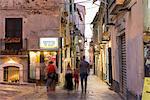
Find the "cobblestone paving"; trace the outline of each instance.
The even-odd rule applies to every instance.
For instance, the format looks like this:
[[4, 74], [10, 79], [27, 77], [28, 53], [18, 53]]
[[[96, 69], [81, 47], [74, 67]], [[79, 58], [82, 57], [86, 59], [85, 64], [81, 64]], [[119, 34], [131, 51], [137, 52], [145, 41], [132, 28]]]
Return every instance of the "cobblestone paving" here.
[[[121, 100], [121, 99], [118, 94], [117, 94], [111, 90], [109, 90], [109, 88], [106, 84], [101, 81], [95, 76], [92, 75], [88, 77], [88, 82], [87, 93], [85, 94], [86, 93], [81, 94], [80, 86], [78, 91], [73, 91], [69, 93], [61, 87], [58, 86], [56, 89], [55, 93], [50, 93], [48, 94], [47, 95], [45, 86], [36, 87], [36, 89], [34, 86], [26, 87], [28, 86], [20, 87], [10, 87], [11, 92], [10, 90], [9, 92], [4, 90], [1, 91], [1, 88], [0, 90], [0, 100]], [[1, 95], [4, 91], [4, 93], [5, 95]], [[6, 95], [7, 93], [9, 95]], [[5, 89], [8, 90], [10, 89]]]

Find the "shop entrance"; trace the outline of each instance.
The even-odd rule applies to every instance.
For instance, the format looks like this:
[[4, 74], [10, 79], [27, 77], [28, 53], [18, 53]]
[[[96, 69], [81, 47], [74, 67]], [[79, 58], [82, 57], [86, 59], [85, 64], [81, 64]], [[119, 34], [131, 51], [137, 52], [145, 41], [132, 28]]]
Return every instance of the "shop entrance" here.
[[46, 77], [45, 67], [49, 65], [47, 64], [51, 61], [55, 62], [54, 63], [54, 65], [58, 66], [58, 60], [59, 60], [57, 56], [58, 54], [58, 52], [56, 51], [30, 51], [30, 60], [29, 75], [29, 82], [35, 82], [37, 80], [45, 81]]
[[42, 51], [40, 55], [40, 63], [42, 66], [40, 68], [40, 79], [43, 80], [45, 79], [45, 70], [44, 70], [47, 65], [48, 67], [48, 63], [51, 61], [53, 61], [55, 66], [59, 67], [58, 66], [58, 53], [55, 51]]
[[4, 67], [4, 81], [8, 82], [12, 82], [16, 83], [19, 82], [19, 67], [13, 66], [6, 66], [8, 67]]

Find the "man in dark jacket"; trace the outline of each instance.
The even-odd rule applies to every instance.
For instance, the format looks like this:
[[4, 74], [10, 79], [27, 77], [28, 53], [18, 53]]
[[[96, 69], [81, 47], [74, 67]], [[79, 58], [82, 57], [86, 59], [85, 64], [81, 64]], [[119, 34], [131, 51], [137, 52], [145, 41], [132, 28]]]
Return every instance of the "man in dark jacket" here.
[[[85, 92], [86, 94], [87, 84], [87, 78], [90, 70], [90, 66], [88, 62], [86, 60], [85, 62], [85, 57], [84, 55], [80, 63], [80, 72], [81, 84], [82, 94], [84, 90]], [[84, 87], [83, 85], [83, 80], [85, 83]]]

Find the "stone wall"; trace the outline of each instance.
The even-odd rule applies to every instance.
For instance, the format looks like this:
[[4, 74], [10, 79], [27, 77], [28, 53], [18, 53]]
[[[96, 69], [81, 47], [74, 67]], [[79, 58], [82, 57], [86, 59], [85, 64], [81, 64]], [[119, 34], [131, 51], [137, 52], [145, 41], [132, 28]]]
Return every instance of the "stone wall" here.
[[22, 18], [23, 22], [23, 38], [27, 38], [28, 44], [28, 49], [39, 49], [39, 41], [40, 37], [58, 37], [61, 35], [59, 34], [60, 28], [60, 18], [61, 14], [60, 9], [61, 0], [1, 0], [0, 3], [0, 38], [5, 38], [5, 18]]

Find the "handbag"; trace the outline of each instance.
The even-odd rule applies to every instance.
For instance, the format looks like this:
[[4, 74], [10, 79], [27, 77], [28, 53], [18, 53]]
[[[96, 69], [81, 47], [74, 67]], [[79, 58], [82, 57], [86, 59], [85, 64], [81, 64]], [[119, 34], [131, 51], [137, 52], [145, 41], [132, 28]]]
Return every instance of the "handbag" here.
[[48, 73], [47, 77], [48, 75], [48, 78], [55, 79], [56, 77], [56, 73], [55, 72], [53, 73]]

